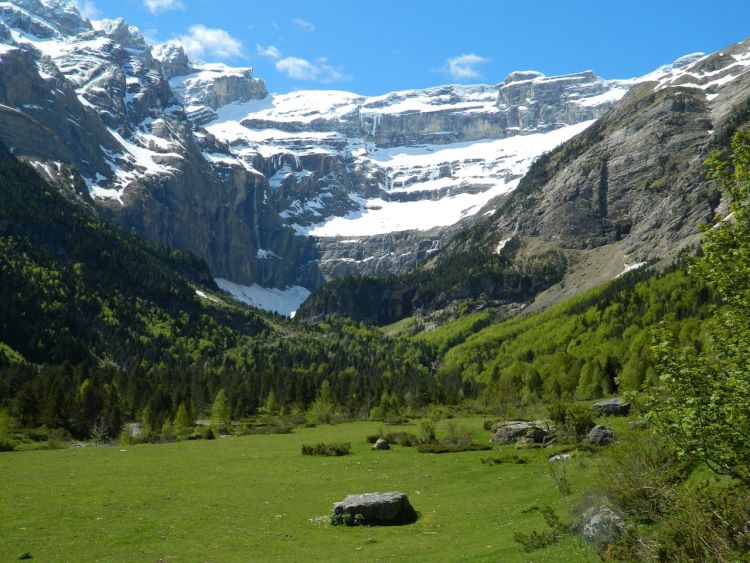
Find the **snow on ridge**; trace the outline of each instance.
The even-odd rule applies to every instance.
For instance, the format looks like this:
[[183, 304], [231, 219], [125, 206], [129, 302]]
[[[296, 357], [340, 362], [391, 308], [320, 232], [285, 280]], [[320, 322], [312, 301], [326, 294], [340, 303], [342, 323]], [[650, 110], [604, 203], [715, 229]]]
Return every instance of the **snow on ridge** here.
[[[349, 197], [359, 204], [359, 209], [342, 217], [333, 217], [324, 222], [307, 227], [298, 224], [294, 225], [296, 233], [322, 237], [361, 237], [408, 230], [423, 230], [452, 225], [464, 218], [475, 214], [492, 199], [514, 190], [536, 157], [566, 141], [593, 124], [593, 120], [547, 132], [494, 140], [448, 145], [427, 145], [419, 147], [398, 147], [390, 149], [376, 149], [370, 157], [381, 165], [400, 166], [407, 170], [442, 166], [447, 162], [462, 162], [454, 187], [482, 185], [485, 189], [476, 193], [464, 191], [438, 199], [411, 201], [385, 200], [381, 198], [366, 199], [353, 195]], [[389, 191], [399, 193], [397, 184]], [[466, 160], [475, 160], [473, 164], [466, 166]], [[388, 171], [393, 174], [393, 167]]]
[[224, 278], [215, 278], [216, 284], [224, 291], [236, 300], [251, 306], [286, 316], [293, 317], [299, 307], [307, 298], [311, 292], [302, 286], [291, 286], [283, 289], [273, 288], [265, 288], [255, 283], [250, 286], [240, 284]]

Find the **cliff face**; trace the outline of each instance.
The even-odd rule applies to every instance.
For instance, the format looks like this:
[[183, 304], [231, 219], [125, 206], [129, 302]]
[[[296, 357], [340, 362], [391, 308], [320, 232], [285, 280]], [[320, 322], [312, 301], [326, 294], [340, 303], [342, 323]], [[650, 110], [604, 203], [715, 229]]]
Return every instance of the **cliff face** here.
[[[682, 249], [698, 243], [701, 224], [712, 221], [721, 202], [721, 191], [706, 178], [703, 164], [711, 149], [725, 147], [735, 128], [750, 121], [750, 39], [711, 55], [688, 57], [642, 78], [617, 104], [591, 126], [557, 148], [536, 159], [515, 190], [492, 200], [489, 214], [464, 227], [414, 273], [381, 281], [376, 293], [367, 280], [335, 283], [313, 294], [299, 314], [308, 317], [336, 313], [371, 322], [392, 322], [406, 315], [442, 308], [456, 300], [478, 298], [528, 304], [541, 292], [545, 292], [532, 307], [542, 307], [632, 269], [655, 263], [670, 263]], [[452, 276], [454, 269], [464, 273], [461, 281]], [[366, 310], [355, 304], [370, 303]]]
[[[492, 221], [493, 243], [518, 233], [571, 250], [593, 248], [620, 240], [634, 259], [650, 259], [682, 240], [715, 205], [715, 194], [708, 203], [692, 179], [701, 159], [690, 157], [695, 146], [711, 142], [711, 134], [743, 101], [742, 81], [725, 78], [745, 64], [743, 46], [706, 59], [687, 58], [654, 73], [655, 86], [639, 80], [606, 81], [589, 72], [551, 78], [532, 71], [514, 72], [498, 85], [446, 86], [367, 97], [340, 91], [304, 91], [272, 95], [250, 69], [192, 63], [178, 44], [149, 46], [139, 32], [122, 20], [88, 22], [69, 0], [18, 0], [0, 5], [0, 138], [20, 157], [31, 162], [68, 196], [97, 207], [115, 223], [204, 258], [216, 277], [259, 289], [295, 287], [296, 297], [342, 275], [400, 275], [434, 260], [454, 234], [477, 221]], [[572, 138], [587, 139], [581, 149], [543, 156], [532, 169], [532, 177], [519, 184], [536, 159]], [[665, 239], [663, 225], [674, 223]], [[703, 77], [709, 84], [692, 84]]]

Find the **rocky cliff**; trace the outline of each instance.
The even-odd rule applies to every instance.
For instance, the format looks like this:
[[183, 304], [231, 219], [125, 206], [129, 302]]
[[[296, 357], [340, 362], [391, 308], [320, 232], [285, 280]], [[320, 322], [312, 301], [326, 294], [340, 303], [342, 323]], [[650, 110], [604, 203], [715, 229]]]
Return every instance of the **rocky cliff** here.
[[[488, 205], [489, 211], [457, 234], [416, 272], [400, 277], [378, 280], [377, 292], [368, 280], [335, 283], [315, 293], [301, 311], [304, 317], [340, 312], [368, 322], [391, 322], [403, 316], [444, 307], [454, 301], [479, 297], [526, 305], [541, 292], [533, 307], [542, 307], [635, 268], [672, 261], [682, 249], [698, 243], [700, 224], [712, 221], [721, 202], [721, 193], [705, 176], [703, 163], [712, 148], [724, 148], [734, 130], [750, 120], [750, 39], [708, 56], [690, 56], [641, 78], [620, 101], [592, 125], [562, 145], [537, 159], [514, 191], [498, 196]], [[526, 272], [533, 265], [545, 264], [525, 280], [512, 275]], [[457, 268], [464, 273], [461, 281], [451, 273]], [[374, 298], [365, 309], [357, 304]]]
[[[707, 124], [728, 119], [741, 99], [724, 69], [736, 67], [743, 48], [709, 59], [687, 58], [658, 71], [659, 91], [637, 80], [603, 80], [590, 71], [551, 78], [532, 71], [514, 72], [498, 85], [446, 86], [367, 97], [340, 91], [304, 91], [272, 95], [250, 69], [192, 62], [177, 43], [151, 47], [137, 30], [122, 20], [91, 22], [80, 16], [72, 0], [16, 0], [0, 5], [0, 138], [20, 157], [32, 163], [70, 197], [94, 206], [119, 225], [204, 258], [221, 285], [245, 300], [262, 305], [265, 288], [282, 300], [287, 287], [297, 302], [323, 282], [345, 275], [398, 275], [432, 261], [454, 233], [477, 221], [492, 221], [495, 239], [520, 233], [568, 249], [593, 248], [628, 237], [634, 259], [650, 259], [641, 242], [673, 218], [670, 209], [691, 209], [674, 236], [681, 241], [709, 208], [689, 205], [698, 194], [693, 189], [679, 205], [663, 198], [676, 178], [693, 174], [683, 166], [692, 145], [711, 138]], [[586, 158], [560, 172], [555, 151], [532, 168], [539, 184], [519, 183], [534, 162], [569, 139], [595, 139], [582, 150]], [[691, 84], [694, 76], [722, 79], [702, 89]], [[650, 150], [634, 146], [634, 131], [651, 141]], [[645, 181], [649, 197], [634, 196]], [[597, 135], [616, 130], [603, 144]], [[704, 91], [705, 100], [688, 91]], [[636, 120], [632, 130], [621, 123]]]

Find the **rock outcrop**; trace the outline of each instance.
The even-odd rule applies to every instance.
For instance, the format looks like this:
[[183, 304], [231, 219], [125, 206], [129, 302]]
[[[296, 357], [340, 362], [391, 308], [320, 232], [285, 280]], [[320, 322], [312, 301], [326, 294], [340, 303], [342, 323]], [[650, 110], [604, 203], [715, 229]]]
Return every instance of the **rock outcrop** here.
[[386, 493], [369, 493], [354, 495], [348, 495], [343, 501], [335, 503], [333, 509], [333, 516], [335, 520], [339, 520], [343, 523], [370, 525], [403, 525], [415, 522], [418, 516], [411, 504], [406, 494], [399, 492], [390, 492]]
[[613, 398], [594, 403], [591, 408], [596, 412], [598, 416], [625, 416], [629, 414], [630, 410], [630, 404], [627, 400], [620, 398]]
[[605, 446], [609, 445], [615, 441], [615, 433], [610, 429], [601, 425], [596, 425], [591, 429], [587, 435], [587, 442], [593, 445]]
[[543, 443], [550, 436], [550, 432], [546, 424], [541, 421], [508, 421], [495, 424], [492, 428], [493, 433], [491, 438], [491, 442], [496, 444], [503, 445], [518, 443]]

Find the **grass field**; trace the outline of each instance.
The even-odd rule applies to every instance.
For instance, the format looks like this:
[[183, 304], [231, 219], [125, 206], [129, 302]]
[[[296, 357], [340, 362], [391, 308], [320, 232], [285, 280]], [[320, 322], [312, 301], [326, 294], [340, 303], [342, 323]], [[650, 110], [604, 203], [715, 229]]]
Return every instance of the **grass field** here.
[[[526, 464], [504, 463], [488, 466], [479, 459], [502, 454], [498, 450], [452, 454], [420, 454], [413, 448], [395, 446], [391, 451], [372, 451], [364, 438], [380, 429], [381, 423], [359, 422], [297, 430], [288, 435], [260, 435], [173, 444], [0, 453], [0, 561], [12, 560], [28, 550], [37, 561], [493, 561], [598, 561], [596, 554], [577, 539], [567, 538], [547, 549], [525, 554], [513, 539], [514, 532], [544, 528], [538, 509], [550, 504], [562, 513], [562, 500], [547, 472], [549, 450], [506, 450], [528, 459]], [[416, 524], [399, 527], [333, 527], [327, 522], [332, 503], [351, 493], [394, 490], [406, 492], [421, 517]], [[320, 441], [352, 441], [353, 455], [335, 458], [301, 456], [300, 445]], [[589, 474], [591, 461], [576, 457], [569, 462], [569, 475], [574, 491], [579, 490]], [[487, 440], [490, 433], [481, 430], [481, 418], [459, 420], [473, 429], [478, 439]], [[393, 428], [415, 432], [416, 427]]]

